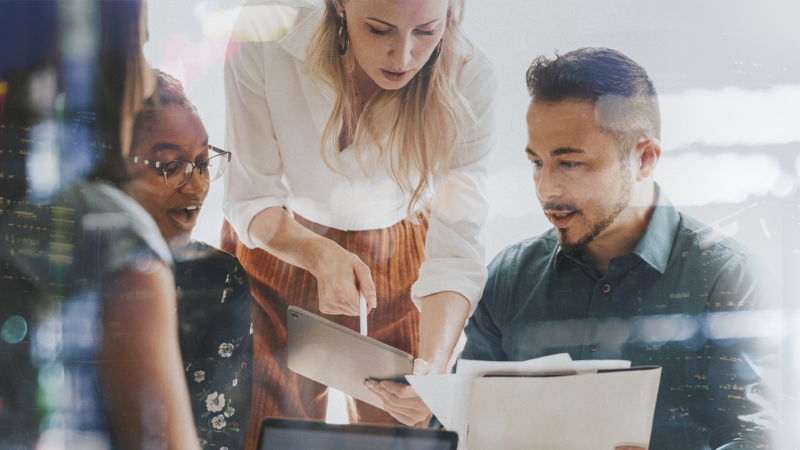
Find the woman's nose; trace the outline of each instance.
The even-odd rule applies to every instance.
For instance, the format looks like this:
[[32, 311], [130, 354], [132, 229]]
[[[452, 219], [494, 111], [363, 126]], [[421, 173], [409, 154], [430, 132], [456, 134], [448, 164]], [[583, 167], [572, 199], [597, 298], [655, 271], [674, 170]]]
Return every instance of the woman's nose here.
[[412, 50], [412, 44], [410, 41], [410, 37], [401, 36], [395, 42], [390, 52], [390, 58], [395, 65], [396, 66], [390, 69], [399, 71], [408, 69], [408, 65], [412, 58], [411, 52]]

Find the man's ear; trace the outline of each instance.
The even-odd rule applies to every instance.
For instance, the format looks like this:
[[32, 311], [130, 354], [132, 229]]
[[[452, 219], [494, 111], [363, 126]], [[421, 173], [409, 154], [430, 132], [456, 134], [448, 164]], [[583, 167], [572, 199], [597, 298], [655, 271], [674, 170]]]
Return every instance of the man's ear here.
[[661, 145], [659, 140], [655, 138], [648, 138], [642, 139], [637, 143], [634, 153], [637, 161], [637, 181], [642, 181], [651, 176], [657, 165], [660, 158], [661, 150]]

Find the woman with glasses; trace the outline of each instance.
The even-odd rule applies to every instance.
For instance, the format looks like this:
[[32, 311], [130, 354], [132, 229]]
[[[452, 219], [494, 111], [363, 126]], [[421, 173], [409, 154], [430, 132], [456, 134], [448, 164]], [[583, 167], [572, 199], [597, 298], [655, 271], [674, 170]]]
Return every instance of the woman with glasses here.
[[[227, 149], [235, 155], [225, 181], [223, 247], [241, 259], [254, 285], [255, 375], [253, 425], [268, 415], [323, 420], [326, 412], [325, 388], [288, 370], [286, 356], [286, 306], [295, 305], [357, 330], [360, 294], [369, 304], [368, 335], [418, 357], [414, 373], [445, 373], [465, 321], [480, 299], [486, 278], [483, 243], [479, 237], [489, 207], [484, 196], [487, 178], [486, 164], [492, 141], [495, 78], [487, 58], [467, 41], [462, 28], [466, 0], [390, 0], [252, 1], [245, 6], [234, 29], [226, 63]], [[385, 411], [357, 401], [349, 417], [354, 422], [414, 425], [423, 422], [430, 413], [411, 387], [389, 382], [381, 384], [366, 383]], [[251, 446], [255, 444], [255, 427], [251, 427]]]
[[128, 157], [130, 178], [125, 189], [154, 219], [170, 248], [175, 262], [178, 303], [179, 342], [194, 418], [202, 448], [244, 449], [250, 415], [252, 377], [251, 295], [247, 276], [236, 257], [200, 242], [191, 240], [191, 234], [209, 190], [209, 184], [221, 177], [232, 155], [209, 145], [208, 136], [195, 108], [185, 95], [179, 81], [155, 69], [157, 82], [156, 95], [146, 102], [135, 123], [132, 150]]

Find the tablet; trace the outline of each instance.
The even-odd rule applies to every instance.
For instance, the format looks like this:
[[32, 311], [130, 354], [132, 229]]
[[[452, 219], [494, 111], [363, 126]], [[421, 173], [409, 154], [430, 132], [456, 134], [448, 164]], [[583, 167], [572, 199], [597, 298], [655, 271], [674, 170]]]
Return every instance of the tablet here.
[[288, 366], [292, 371], [372, 405], [381, 408], [382, 404], [379, 398], [362, 386], [363, 381], [368, 379], [377, 380], [389, 380], [408, 384], [404, 376], [412, 373], [414, 357], [409, 354], [323, 318], [294, 306], [289, 306], [287, 313], [288, 356]]
[[457, 433], [439, 430], [369, 425], [333, 425], [320, 422], [267, 418], [261, 424], [258, 445], [258, 450], [427, 450], [456, 450], [458, 439]]

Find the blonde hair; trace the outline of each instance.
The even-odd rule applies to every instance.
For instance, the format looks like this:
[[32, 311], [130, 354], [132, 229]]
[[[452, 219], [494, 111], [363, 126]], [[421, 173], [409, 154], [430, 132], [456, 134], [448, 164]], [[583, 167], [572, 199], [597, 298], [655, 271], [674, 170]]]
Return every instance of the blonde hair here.
[[[388, 160], [389, 174], [409, 201], [407, 211], [413, 219], [416, 207], [420, 205], [428, 189], [449, 170], [451, 158], [462, 134], [465, 118], [471, 111], [456, 85], [460, 68], [473, 56], [473, 48], [461, 30], [466, 0], [449, 0], [445, 32], [442, 38], [442, 47], [438, 58], [427, 63], [406, 86], [397, 90], [380, 90], [365, 105], [359, 120], [350, 93], [349, 78], [356, 64], [351, 50], [340, 56], [338, 52], [338, 31], [340, 23], [332, 0], [325, 0], [327, 11], [309, 43], [303, 70], [330, 86], [335, 92], [334, 106], [322, 135], [321, 150], [323, 160], [332, 169], [347, 176], [340, 157], [339, 133], [352, 137], [354, 148], [359, 149], [364, 139], [370, 139], [379, 152], [366, 155], [370, 173]], [[359, 153], [357, 160], [362, 171], [368, 172]], [[331, 141], [333, 150], [332, 155], [326, 149]], [[336, 166], [330, 163], [331, 157], [336, 161]], [[416, 174], [420, 178], [415, 184]]]

